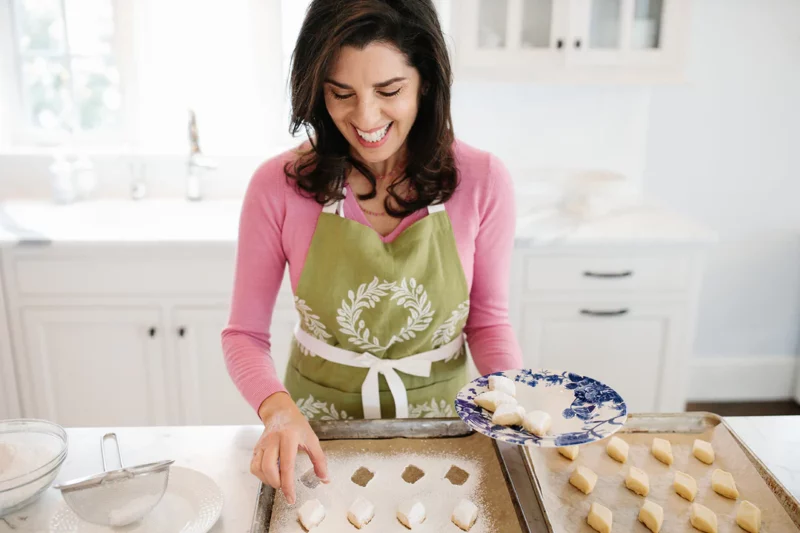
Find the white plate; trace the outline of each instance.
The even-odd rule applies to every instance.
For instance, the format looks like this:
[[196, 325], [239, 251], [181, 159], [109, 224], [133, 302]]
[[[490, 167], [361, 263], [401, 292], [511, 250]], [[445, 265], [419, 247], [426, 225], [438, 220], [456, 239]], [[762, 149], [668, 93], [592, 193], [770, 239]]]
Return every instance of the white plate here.
[[[583, 444], [603, 439], [620, 430], [627, 417], [627, 407], [621, 396], [607, 385], [589, 377], [557, 370], [536, 370], [522, 369], [495, 373], [477, 378], [468, 384], [458, 393], [455, 404], [459, 417], [473, 429], [492, 438], [518, 445], [552, 447]], [[487, 378], [492, 375], [504, 376], [515, 382], [517, 402], [528, 411], [539, 410], [547, 412], [553, 418], [549, 434], [541, 438], [530, 433], [519, 426], [500, 426], [492, 423], [492, 413], [474, 404], [474, 397], [489, 390]]]
[[81, 519], [63, 502], [61, 507], [54, 515], [50, 524], [50, 531], [58, 533], [113, 533], [123, 530], [127, 533], [206, 533], [214, 526], [221, 514], [224, 500], [221, 489], [211, 478], [197, 471], [187, 468], [172, 466], [170, 470], [169, 486], [161, 501], [142, 521], [124, 528], [115, 528], [87, 523]]

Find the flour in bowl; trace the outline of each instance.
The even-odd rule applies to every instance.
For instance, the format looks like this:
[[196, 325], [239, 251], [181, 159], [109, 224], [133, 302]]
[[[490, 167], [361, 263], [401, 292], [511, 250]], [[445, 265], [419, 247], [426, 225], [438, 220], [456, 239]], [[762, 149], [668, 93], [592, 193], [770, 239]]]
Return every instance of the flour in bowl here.
[[62, 449], [62, 442], [56, 437], [50, 435], [35, 433], [14, 433], [3, 435], [0, 444], [0, 483], [2, 483], [27, 474], [42, 467], [57, 457]]

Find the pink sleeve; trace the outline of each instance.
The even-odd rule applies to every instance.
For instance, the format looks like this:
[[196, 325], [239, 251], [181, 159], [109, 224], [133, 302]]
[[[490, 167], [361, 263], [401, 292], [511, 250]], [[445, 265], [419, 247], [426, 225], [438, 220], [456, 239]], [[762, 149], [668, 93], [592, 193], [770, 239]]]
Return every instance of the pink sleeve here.
[[257, 169], [245, 193], [240, 220], [233, 294], [229, 321], [222, 333], [222, 346], [227, 369], [236, 386], [250, 405], [257, 411], [264, 400], [275, 392], [286, 391], [276, 372], [270, 352], [270, 326], [274, 307], [283, 277], [287, 259], [282, 246], [282, 229], [286, 214], [285, 195], [285, 179], [280, 158], [274, 158]]
[[479, 206], [480, 222], [475, 244], [474, 271], [470, 297], [470, 310], [465, 330], [471, 353], [478, 371], [482, 374], [523, 367], [521, 350], [509, 320], [509, 284], [516, 220], [513, 185], [510, 175], [501, 161], [494, 156], [489, 157], [489, 185], [482, 196]]

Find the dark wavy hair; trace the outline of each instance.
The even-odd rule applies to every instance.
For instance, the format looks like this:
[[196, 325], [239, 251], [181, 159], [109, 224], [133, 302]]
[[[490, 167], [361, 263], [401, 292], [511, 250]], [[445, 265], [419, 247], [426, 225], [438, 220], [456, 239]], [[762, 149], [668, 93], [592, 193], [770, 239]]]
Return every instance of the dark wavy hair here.
[[[292, 136], [304, 128], [311, 147], [285, 166], [286, 177], [295, 181], [300, 190], [323, 205], [342, 198], [342, 189], [347, 172], [354, 167], [368, 179], [372, 186], [372, 191], [359, 197], [363, 200], [376, 197], [376, 178], [366, 165], [350, 155], [350, 146], [329, 115], [324, 98], [324, 83], [341, 47], [352, 46], [361, 49], [374, 42], [390, 44], [404, 54], [409, 64], [419, 72], [421, 78], [418, 113], [406, 140], [407, 155], [405, 171], [391, 183], [387, 191], [399, 208], [394, 210], [387, 198], [384, 208], [390, 216], [401, 217], [426, 206], [448, 200], [457, 188], [458, 178], [453, 152], [454, 136], [450, 111], [450, 92], [452, 73], [446, 45], [432, 0], [313, 0], [308, 9], [293, 51], [290, 82], [292, 110], [290, 129]], [[407, 180], [410, 193], [408, 198], [395, 192], [396, 187]]]

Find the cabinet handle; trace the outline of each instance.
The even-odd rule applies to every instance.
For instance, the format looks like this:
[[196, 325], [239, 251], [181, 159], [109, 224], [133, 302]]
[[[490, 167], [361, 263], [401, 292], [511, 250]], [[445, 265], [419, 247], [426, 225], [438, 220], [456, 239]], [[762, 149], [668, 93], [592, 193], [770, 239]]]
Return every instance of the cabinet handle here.
[[178, 328], [178, 335], [182, 338], [184, 337], [186, 332], [186, 328], [182, 326]]
[[612, 272], [600, 272], [584, 271], [583, 276], [593, 278], [607, 279], [624, 278], [633, 276], [633, 271]]
[[150, 329], [149, 327], [148, 333], [151, 338], [156, 336], [156, 329], [155, 327], [151, 327]]
[[562, 49], [564, 45], [564, 43], [563, 39], [558, 39], [556, 45], [558, 49]]
[[613, 317], [622, 316], [628, 313], [630, 309], [624, 308], [623, 309], [613, 310], [597, 310], [581, 309], [580, 312], [582, 315], [598, 317]]
[[580, 49], [581, 47], [581, 41], [580, 39], [576, 39], [574, 45], [576, 49]]

